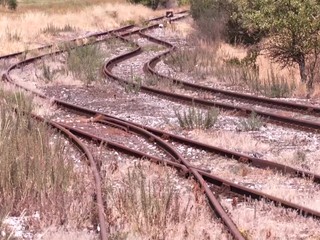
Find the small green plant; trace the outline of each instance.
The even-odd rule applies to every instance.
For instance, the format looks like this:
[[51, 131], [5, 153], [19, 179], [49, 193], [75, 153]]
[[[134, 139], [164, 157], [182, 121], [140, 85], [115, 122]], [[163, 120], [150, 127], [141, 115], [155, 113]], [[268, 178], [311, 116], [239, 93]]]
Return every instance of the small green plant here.
[[76, 79], [77, 78], [81, 80], [87, 85], [88, 85], [97, 80], [101, 78], [99, 69], [101, 68], [104, 58], [102, 54], [98, 45], [85, 45], [87, 46], [77, 47], [68, 50], [67, 65], [68, 69]]
[[142, 79], [139, 77], [133, 77], [132, 81], [126, 84], [125, 87], [125, 92], [128, 93], [132, 93], [136, 94], [140, 92], [141, 87], [142, 83]]
[[304, 151], [300, 149], [299, 149], [295, 151], [294, 154], [295, 159], [297, 163], [305, 163], [306, 161], [306, 155], [305, 151]]
[[191, 49], [181, 49], [183, 50], [178, 50], [171, 54], [169, 56], [165, 61], [165, 63], [171, 66], [177, 71], [181, 72], [185, 71], [192, 72], [196, 67], [200, 59], [199, 52], [195, 50]]
[[8, 9], [12, 10], [16, 10], [16, 9], [18, 5], [17, 0], [0, 0], [0, 4], [4, 5], [2, 6], [7, 6], [8, 8]]
[[157, 8], [159, 4], [164, 5], [165, 5], [168, 0], [128, 0], [128, 2], [138, 4], [142, 4], [153, 9], [156, 9]]
[[187, 5], [190, 4], [190, 0], [178, 0], [178, 5], [181, 6]]
[[8, 0], [7, 3], [9, 9], [12, 10], [16, 10], [17, 6], [18, 6], [17, 1], [18, 0]]
[[197, 109], [194, 105], [191, 107], [188, 108], [190, 109], [180, 112], [177, 110], [174, 111], [175, 115], [178, 120], [180, 127], [184, 129], [208, 129], [214, 126], [218, 118], [219, 113], [219, 109], [210, 109], [206, 111], [199, 109]]
[[239, 126], [240, 124], [240, 129], [244, 131], [258, 131], [263, 126], [265, 122], [264, 118], [258, 115], [254, 112], [252, 112], [249, 117], [249, 118], [244, 119], [240, 121]]

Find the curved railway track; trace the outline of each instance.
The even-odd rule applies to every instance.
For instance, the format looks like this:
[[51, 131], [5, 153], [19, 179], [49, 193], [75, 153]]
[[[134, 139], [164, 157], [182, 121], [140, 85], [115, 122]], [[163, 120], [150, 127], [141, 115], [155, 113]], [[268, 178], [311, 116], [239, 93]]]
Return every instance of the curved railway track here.
[[[173, 53], [175, 49], [175, 45], [147, 34], [144, 33], [159, 26], [156, 24], [142, 29], [137, 33], [142, 37], [147, 39], [150, 41], [167, 48], [167, 50], [157, 55], [145, 64], [143, 69], [146, 74], [151, 74], [162, 80], [167, 80], [197, 92], [202, 91], [215, 94], [219, 94], [219, 98], [223, 100], [230, 99], [237, 100], [241, 103], [247, 103], [264, 106], [272, 107], [273, 109], [284, 110], [299, 113], [303, 112], [306, 115], [319, 117], [320, 107], [308, 104], [303, 104], [257, 96], [209, 87], [191, 83], [163, 75], [157, 72], [155, 69], [156, 64], [169, 54]], [[253, 113], [253, 112], [270, 122], [309, 131], [313, 131], [319, 132], [320, 128], [320, 122], [290, 117], [264, 110], [260, 110], [256, 108], [218, 101], [204, 99], [183, 94], [179, 94], [166, 91], [144, 85], [139, 86], [142, 91], [149, 93], [158, 95], [175, 100], [186, 102], [190, 104], [196, 104], [208, 107], [215, 107], [227, 110], [237, 111], [247, 116]], [[118, 36], [121, 40], [135, 45], [136, 48], [132, 51], [109, 61], [105, 66], [105, 74], [113, 79], [129, 84], [129, 82], [112, 74], [112, 68], [117, 64], [142, 53], [143, 51], [141, 47], [136, 43], [125, 38], [125, 36]]]
[[[210, 185], [214, 185], [236, 194], [254, 199], [266, 199], [274, 203], [283, 207], [295, 210], [305, 216], [320, 218], [320, 213], [316, 211], [304, 207], [284, 200], [234, 183], [210, 174], [206, 169], [202, 169], [194, 166], [170, 145], [167, 141], [177, 142], [200, 149], [227, 157], [255, 167], [274, 170], [300, 177], [306, 177], [311, 179], [316, 183], [320, 183], [320, 176], [311, 172], [301, 170], [266, 160], [252, 157], [229, 150], [211, 146], [163, 131], [123, 120], [107, 114], [71, 104], [67, 102], [59, 100], [54, 100], [57, 105], [82, 116], [93, 118], [96, 116], [102, 116], [96, 123], [110, 126], [132, 134], [139, 135], [151, 143], [156, 143], [157, 147], [167, 155], [165, 159], [134, 149], [125, 146], [79, 129], [66, 124], [48, 121], [53, 127], [57, 128], [71, 138], [76, 144], [81, 146], [81, 141], [74, 136], [75, 135], [106, 146], [140, 158], [146, 158], [156, 163], [174, 167], [180, 171], [185, 176], [192, 175], [199, 183], [206, 194], [212, 208], [222, 220], [235, 239], [244, 239], [241, 233], [230, 217], [222, 207], [219, 201], [210, 189]], [[124, 29], [120, 29], [109, 31], [106, 35], [111, 34], [124, 41], [135, 44], [124, 37], [135, 34], [138, 34], [151, 41], [169, 48], [170, 49], [154, 58], [145, 65], [145, 70], [157, 74], [153, 69], [157, 61], [174, 50], [174, 46], [169, 43], [145, 34], [143, 32], [158, 27], [160, 24], [155, 24], [148, 27], [123, 33], [119, 37], [119, 33], [132, 28], [134, 26], [129, 26]], [[129, 81], [116, 76], [112, 73], [112, 68], [118, 63], [137, 55], [142, 51], [140, 45], [135, 45], [136, 49], [127, 53], [112, 59], [105, 64], [104, 71], [106, 75], [125, 84], [129, 84]], [[40, 55], [15, 64], [10, 67], [3, 76], [3, 79], [20, 87], [24, 88], [13, 81], [9, 72], [18, 67], [23, 66], [40, 59], [45, 56], [64, 52], [60, 50], [53, 53]], [[87, 149], [82, 147], [81, 148], [88, 158], [96, 181], [96, 192], [99, 193], [100, 174], [97, 175], [98, 170], [97, 165]], [[188, 97], [184, 96], [174, 95], [144, 86], [140, 86], [142, 90], [171, 97], [185, 101], [192, 101]], [[99, 217], [101, 228], [101, 238], [106, 240], [107, 236], [103, 214], [103, 205], [97, 197], [99, 213]], [[315, 128], [315, 124], [303, 125], [303, 127], [311, 128]], [[193, 102], [203, 104], [203, 100], [199, 100], [192, 98]], [[254, 110], [250, 109], [241, 109], [242, 112], [248, 113]], [[284, 122], [283, 118], [273, 118], [269, 117], [271, 119]], [[3, 59], [18, 56], [12, 54], [3, 58]], [[173, 18], [173, 21], [184, 17], [184, 14], [181, 17]], [[46, 96], [36, 93], [39, 96], [46, 98]], [[309, 111], [317, 113], [318, 110], [309, 110]], [[179, 80], [170, 79], [174, 82]], [[293, 107], [288, 105], [283, 107]], [[158, 77], [166, 77], [158, 75]]]

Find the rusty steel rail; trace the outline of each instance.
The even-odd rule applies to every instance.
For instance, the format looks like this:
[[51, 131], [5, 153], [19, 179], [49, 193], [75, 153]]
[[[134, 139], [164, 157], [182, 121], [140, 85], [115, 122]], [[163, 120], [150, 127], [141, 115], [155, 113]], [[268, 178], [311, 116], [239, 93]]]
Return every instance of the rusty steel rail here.
[[[176, 142], [199, 149], [219, 155], [257, 168], [274, 170], [280, 172], [284, 174], [289, 174], [296, 177], [305, 178], [310, 178], [314, 183], [320, 184], [320, 175], [309, 171], [302, 170], [282, 164], [269, 160], [260, 158], [252, 157], [248, 155], [222, 148], [214, 146], [190, 139], [151, 127], [141, 125], [133, 122], [127, 121], [105, 113], [98, 111], [93, 110], [85, 107], [78, 106], [62, 100], [54, 99], [54, 103], [58, 106], [69, 110], [75, 113], [84, 115], [88, 117], [95, 117], [93, 116], [101, 115], [114, 122], [125, 123], [138, 127], [166, 140], [170, 140]], [[147, 137], [153, 139], [151, 135]], [[46, 97], [41, 95], [37, 96]]]
[[[244, 238], [232, 220], [226, 213], [223, 209], [219, 202], [213, 194], [212, 192], [206, 184], [204, 180], [201, 175], [197, 172], [197, 170], [193, 168], [191, 171], [199, 183], [204, 189], [213, 209], [217, 214], [223, 221], [232, 235], [236, 238], [234, 239], [244, 240]], [[171, 152], [177, 161], [184, 163], [189, 169], [191, 166], [188, 162], [181, 157], [180, 154], [173, 149], [169, 147], [167, 145], [164, 141], [155, 136], [153, 138], [157, 139], [158, 142], [162, 142], [162, 147], [166, 147], [166, 150], [169, 151], [171, 150]], [[21, 62], [10, 67], [7, 71], [3, 76], [3, 79], [9, 81], [13, 82], [9, 74], [11, 70], [18, 66], [27, 64], [35, 60], [47, 55], [48, 54], [43, 54], [45, 55], [40, 56], [30, 59], [28, 59], [23, 62]], [[137, 127], [132, 126], [130, 127], [134, 129], [133, 130], [137, 131]], [[58, 51], [55, 53], [59, 53], [62, 51]], [[44, 98], [46, 96], [40, 95]]]
[[[201, 98], [190, 97], [182, 94], [173, 93], [142, 85], [140, 87], [141, 91], [166, 97], [171, 99], [185, 102], [189, 104], [197, 104], [208, 107], [214, 107], [233, 111], [235, 110], [246, 115], [253, 113], [253, 112], [271, 122], [282, 125], [285, 124], [286, 127], [299, 127], [303, 130], [310, 130], [320, 132], [320, 123], [312, 121], [293, 118], [251, 108], [236, 106], [232, 104], [206, 100]], [[108, 61], [104, 68], [104, 71], [107, 76], [113, 79], [121, 82], [125, 84], [135, 84], [115, 76], [112, 72], [112, 68], [119, 63], [142, 53], [142, 48], [134, 42], [127, 39], [122, 36], [118, 36], [118, 38], [125, 42], [132, 44], [136, 48], [133, 50]], [[168, 48], [165, 52], [159, 54], [150, 60], [144, 67], [144, 72], [149, 73], [152, 68], [152, 65], [159, 61], [165, 56], [171, 53], [176, 48], [172, 44], [144, 33], [146, 31], [159, 27], [158, 23], [144, 28], [139, 31], [139, 35], [155, 43], [159, 44]], [[283, 101], [277, 102], [278, 100], [252, 96], [249, 100], [254, 100], [266, 103], [278, 104], [280, 106], [294, 108], [312, 113], [316, 113], [320, 112], [320, 108], [310, 105], [291, 103]], [[160, 78], [163, 76], [154, 71], [151, 73], [156, 75]], [[177, 83], [180, 80], [174, 79]]]
[[[135, 25], [133, 25], [132, 24], [120, 28], [106, 31], [100, 32], [91, 33], [91, 34], [85, 36], [69, 39], [71, 40], [59, 42], [59, 44], [68, 43], [68, 44], [72, 43], [76, 43], [77, 41], [86, 39], [91, 38], [96, 38], [108, 35], [117, 33], [128, 30], [132, 29]], [[44, 46], [36, 48], [26, 51], [22, 51], [5, 55], [0, 56], [0, 60], [3, 60], [19, 56], [24, 54], [28, 52], [37, 51], [41, 51], [47, 49], [53, 48], [56, 45], [54, 44], [49, 44]]]
[[[113, 34], [131, 29], [136, 26], [134, 24], [130, 24], [119, 28], [107, 31], [97, 32], [92, 33], [81, 37], [73, 38], [67, 41], [58, 42], [62, 44], [65, 43], [74, 43], [80, 40], [84, 40], [85, 39], [94, 37], [95, 38], [101, 37], [107, 35]], [[0, 56], [0, 60], [12, 58], [21, 55], [25, 54], [26, 52], [39, 51], [47, 49], [54, 47], [54, 44], [50, 44], [26, 51], [22, 51], [9, 54]], [[158, 21], [166, 18], [166, 16], [159, 16], [145, 21], [145, 23], [150, 23], [154, 21]], [[183, 10], [179, 12], [177, 13], [179, 14], [188, 13], [188, 10]]]
[[[147, 34], [145, 32], [151, 29], [145, 28], [139, 32], [140, 36], [146, 38], [150, 41], [168, 48], [168, 50], [163, 53], [159, 54], [146, 63], [144, 67], [145, 73], [149, 73], [163, 79], [166, 79], [190, 88], [197, 90], [201, 90], [209, 92], [222, 94], [229, 97], [256, 102], [260, 104], [270, 104], [276, 108], [282, 107], [284, 108], [288, 108], [292, 111], [304, 111], [308, 113], [306, 114], [319, 116], [320, 111], [320, 107], [315, 106], [308, 104], [303, 104], [274, 99], [246, 94], [210, 87], [194, 84], [163, 75], [154, 70], [157, 63], [167, 55], [172, 53], [176, 49], [174, 45], [170, 43]], [[168, 92], [160, 91], [154, 93], [162, 94], [179, 99], [180, 100], [196, 103], [203, 105], [221, 108], [229, 110], [237, 110], [250, 115], [253, 112], [269, 120], [269, 119], [278, 122], [295, 125], [302, 127], [314, 129], [318, 132], [320, 131], [320, 123], [306, 120], [302, 120], [271, 113], [246, 107], [239, 107], [232, 104], [223, 103], [214, 101], [210, 101], [199, 98], [187, 97], [185, 95], [177, 94], [169, 94]], [[152, 92], [154, 88], [147, 89]]]
[[102, 196], [102, 188], [100, 174], [93, 156], [92, 154], [86, 146], [82, 143], [80, 139], [63, 126], [61, 124], [48, 120], [45, 119], [37, 115], [32, 114], [31, 117], [37, 120], [38, 121], [43, 122], [52, 127], [56, 129], [61, 133], [71, 140], [86, 157], [88, 161], [87, 163], [91, 168], [92, 173], [94, 177], [95, 187], [95, 191], [97, 204], [96, 204], [98, 215], [100, 226], [100, 235], [102, 240], [107, 240], [108, 238], [106, 223], [104, 207], [104, 202]]
[[[136, 150], [133, 150], [120, 144], [115, 143], [103, 139], [94, 135], [86, 133], [87, 132], [63, 124], [63, 126], [72, 132], [78, 134], [91, 140], [94, 139], [100, 143], [110, 148], [121, 150], [128, 154], [136, 156], [139, 155], [143, 158], [153, 159], [154, 161], [172, 166], [176, 168], [180, 166], [177, 164], [181, 165], [180, 169], [184, 172], [182, 173], [188, 172], [192, 173], [192, 174], [205, 192], [210, 204], [210, 205], [219, 218], [221, 218], [222, 222], [227, 226], [230, 233], [235, 239], [240, 240], [245, 240], [241, 233], [234, 222], [230, 217], [225, 211], [218, 200], [214, 195], [205, 181], [197, 168], [195, 168], [186, 160], [174, 149], [161, 140], [163, 145], [167, 145], [165, 150], [169, 151], [174, 152], [174, 160], [179, 161], [177, 163], [170, 161], [164, 161], [161, 159], [149, 156]], [[132, 128], [131, 124], [124, 123], [128, 128]], [[143, 129], [140, 129], [140, 132], [149, 136], [149, 134], [145, 133]], [[135, 131], [137, 131], [138, 127], [135, 127]]]
[[[158, 56], [145, 63], [145, 72], [147, 72], [162, 79], [165, 79], [181, 85], [191, 89], [200, 90], [216, 94], [223, 95], [231, 99], [239, 99], [248, 101], [252, 101], [260, 104], [264, 104], [271, 105], [277, 108], [281, 107], [290, 109], [291, 111], [298, 112], [305, 111], [307, 114], [319, 116], [320, 112], [320, 107], [315, 106], [310, 104], [304, 104], [270, 98], [242, 93], [211, 87], [201, 85], [192, 83], [174, 78], [160, 73], [155, 70], [155, 66], [167, 55], [172, 53], [177, 49], [171, 44], [166, 44], [160, 43], [165, 46], [171, 49], [160, 57]], [[144, 34], [142, 36], [147, 37], [151, 41], [155, 40]], [[153, 41], [159, 43], [159, 41]]]
[[[299, 177], [307, 177], [313, 179], [313, 182], [320, 183], [320, 175], [307, 171], [301, 170], [281, 164], [270, 161], [263, 159], [253, 157], [233, 151], [212, 146], [178, 136], [149, 127], [144, 127], [148, 130], [160, 136], [170, 137], [172, 140], [180, 142], [184, 144], [199, 148], [204, 150], [213, 152], [220, 155], [237, 160], [244, 163], [251, 164], [252, 166], [266, 169], [267, 168], [283, 172], [284, 173], [292, 174]], [[130, 44], [135, 44], [136, 48], [129, 52], [111, 59], [105, 64], [104, 69], [104, 73], [109, 77], [120, 82], [122, 84], [130, 84], [130, 82], [113, 74], [112, 71], [113, 67], [119, 63], [140, 54], [142, 51], [141, 47], [135, 43]], [[163, 95], [169, 94], [176, 96], [176, 94], [174, 94], [159, 90], [147, 87], [142, 84], [141, 89], [147, 92], [157, 93]], [[193, 103], [196, 102], [195, 98], [191, 98], [183, 95], [183, 100], [187, 99], [188, 101]], [[131, 42], [131, 41], [121, 36], [116, 36], [120, 39], [127, 42]], [[157, 24], [144, 28], [145, 29], [149, 29], [156, 28]], [[232, 105], [229, 109], [234, 109]]]
[[179, 156], [181, 162], [178, 162], [160, 158], [146, 154], [140, 151], [129, 148], [121, 144], [110, 141], [98, 136], [92, 134], [80, 129], [70, 126], [66, 124], [58, 123], [62, 126], [67, 129], [71, 132], [76, 135], [94, 142], [99, 145], [103, 145], [107, 147], [124, 153], [132, 156], [150, 160], [155, 163], [173, 167], [181, 171], [181, 173], [188, 177], [187, 173], [195, 174], [195, 171], [199, 173], [206, 183], [212, 184], [218, 187], [239, 195], [247, 197], [258, 200], [264, 199], [268, 201], [272, 202], [276, 205], [296, 211], [304, 216], [308, 217], [312, 217], [320, 219], [320, 213], [311, 209], [287, 201], [273, 196], [232, 182], [218, 177], [211, 174], [205, 171], [199, 169], [189, 164], [186, 160]]

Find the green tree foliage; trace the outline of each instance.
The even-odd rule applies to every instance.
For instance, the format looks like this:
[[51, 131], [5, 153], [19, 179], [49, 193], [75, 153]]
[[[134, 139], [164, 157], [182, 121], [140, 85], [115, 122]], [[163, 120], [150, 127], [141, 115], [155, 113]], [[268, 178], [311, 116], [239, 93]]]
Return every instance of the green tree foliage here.
[[212, 39], [216, 38], [217, 36], [221, 34], [225, 37], [228, 42], [233, 43], [240, 43], [248, 45], [254, 44], [258, 42], [265, 36], [265, 32], [260, 29], [256, 28], [247, 29], [245, 25], [243, 25], [242, 13], [240, 11], [236, 0], [190, 0], [191, 6], [191, 13], [197, 24], [201, 32], [206, 36]]
[[0, 0], [0, 4], [7, 7], [11, 10], [15, 10], [17, 7], [17, 0]]
[[270, 32], [265, 46], [270, 56], [276, 61], [282, 64], [284, 67], [293, 63], [298, 64], [300, 72], [301, 82], [307, 82], [310, 89], [313, 83], [318, 62], [318, 57], [320, 50], [320, 0], [266, 0], [262, 1], [258, 0], [240, 0], [236, 2], [239, 10], [242, 14], [243, 24], [247, 29], [259, 29]]

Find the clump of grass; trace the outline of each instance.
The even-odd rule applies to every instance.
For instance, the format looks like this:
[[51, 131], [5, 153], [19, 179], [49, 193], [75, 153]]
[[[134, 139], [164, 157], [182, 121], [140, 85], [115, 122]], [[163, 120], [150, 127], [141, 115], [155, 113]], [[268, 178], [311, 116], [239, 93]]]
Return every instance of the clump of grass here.
[[296, 86], [294, 82], [290, 83], [285, 79], [276, 75], [272, 67], [268, 73], [268, 77], [267, 79], [263, 81], [261, 92], [265, 95], [269, 97], [276, 98], [283, 98], [292, 96], [293, 93], [296, 88]]
[[307, 159], [305, 151], [304, 151], [300, 149], [299, 149], [295, 151], [294, 154], [294, 158], [296, 163], [301, 163], [299, 164], [303, 163], [302, 164], [306, 162]]
[[125, 85], [125, 92], [128, 93], [132, 93], [136, 94], [140, 92], [141, 87], [142, 83], [142, 79], [139, 77], [132, 77], [132, 81]]
[[101, 78], [99, 70], [101, 68], [104, 58], [102, 54], [98, 45], [87, 45], [82, 47], [77, 47], [73, 49], [69, 49], [68, 53], [67, 62], [67, 67], [74, 77], [79, 79], [88, 85], [97, 80]]
[[240, 121], [239, 125], [241, 130], [246, 131], [258, 131], [263, 126], [265, 122], [264, 118], [258, 115], [254, 112], [252, 112], [249, 117], [244, 119]]
[[57, 26], [52, 23], [49, 23], [45, 28], [41, 29], [41, 32], [45, 34], [57, 35], [58, 33], [63, 32], [73, 32], [77, 29], [69, 24], [67, 24], [62, 27]]
[[194, 70], [197, 65], [199, 61], [199, 57], [200, 57], [198, 52], [192, 49], [181, 49], [183, 50], [178, 50], [171, 54], [169, 56], [166, 60], [165, 63], [171, 65], [175, 70], [180, 72], [187, 71], [189, 72]]
[[208, 129], [214, 126], [218, 118], [219, 112], [219, 110], [215, 109], [210, 109], [206, 111], [199, 109], [197, 109], [194, 105], [191, 107], [188, 108], [190, 109], [180, 112], [177, 110], [175, 110], [175, 115], [178, 120], [179, 124], [181, 128], [190, 130], [195, 129]]
[[11, 42], [17, 42], [21, 40], [21, 33], [16, 30], [12, 31], [8, 28], [6, 28], [5, 32], [7, 40]]
[[[81, 195], [86, 193], [80, 180], [80, 174], [75, 171], [75, 166], [73, 161], [67, 161], [66, 156], [71, 154], [65, 144], [64, 140], [56, 135], [45, 123], [40, 123], [33, 120], [29, 114], [32, 110], [33, 105], [32, 100], [21, 93], [10, 93], [0, 90], [0, 97], [0, 193], [0, 217], [7, 216], [19, 216], [23, 211], [27, 215], [31, 215], [37, 211], [40, 213], [41, 223], [37, 223], [36, 226], [50, 224], [62, 224], [66, 222], [69, 217], [75, 219], [79, 217], [76, 212], [72, 212], [71, 206], [73, 201], [76, 201], [77, 197], [72, 193], [74, 191]], [[82, 179], [85, 175], [81, 175]]]
[[[180, 205], [178, 202], [178, 192], [174, 188], [174, 183], [166, 172], [166, 176], [161, 179], [148, 178], [143, 168], [139, 163], [132, 168], [128, 170], [127, 174], [123, 177], [122, 181], [115, 186], [112, 182], [106, 182], [106, 186], [105, 191], [109, 206], [113, 207], [114, 210], [113, 215], [125, 216], [125, 221], [131, 225], [130, 229], [136, 233], [144, 235], [147, 234], [152, 239], [164, 239], [166, 234], [165, 230], [170, 224], [174, 224], [180, 221], [181, 214]], [[121, 235], [125, 235], [127, 233], [121, 233]]]
[[53, 69], [48, 65], [46, 65], [44, 61], [43, 61], [41, 65], [41, 75], [39, 76], [38, 77], [36, 73], [36, 75], [38, 78], [43, 79], [46, 83], [51, 82], [56, 79], [58, 73], [61, 72], [61, 69]]
[[217, 77], [222, 80], [232, 85], [236, 85], [246, 87], [251, 91], [255, 93], [261, 94], [268, 97], [276, 98], [291, 97], [293, 94], [296, 87], [294, 82], [291, 83], [282, 77], [276, 74], [273, 68], [269, 70], [266, 78], [261, 78], [259, 75], [259, 68], [256, 66], [247, 65], [245, 61], [240, 60], [237, 58], [231, 58], [226, 61], [216, 72]]
[[194, 39], [190, 38], [189, 40], [194, 47], [192, 48], [185, 48], [177, 50], [167, 57], [163, 62], [169, 65], [177, 72], [186, 72], [193, 75], [197, 78], [205, 79], [207, 75], [215, 73], [217, 66], [217, 56], [216, 52], [219, 44], [211, 44], [209, 49], [206, 44], [198, 39]]

